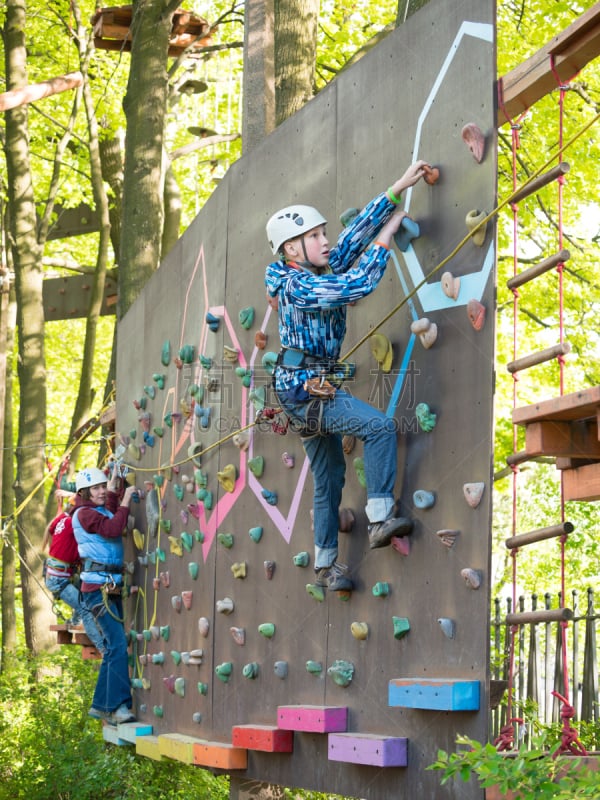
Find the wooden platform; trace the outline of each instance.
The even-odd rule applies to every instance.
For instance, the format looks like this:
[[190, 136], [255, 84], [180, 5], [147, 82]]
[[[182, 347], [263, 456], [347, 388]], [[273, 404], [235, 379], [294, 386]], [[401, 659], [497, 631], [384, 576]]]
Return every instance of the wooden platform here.
[[[95, 48], [99, 49], [125, 51], [131, 51], [131, 37], [130, 28], [132, 16], [132, 5], [101, 8], [92, 16], [91, 23], [93, 27]], [[173, 15], [172, 30], [168, 52], [169, 56], [178, 56], [189, 47], [192, 54], [203, 49], [211, 42], [209, 22], [203, 18], [179, 8]]]
[[79, 645], [82, 649], [82, 658], [85, 660], [101, 660], [102, 657], [99, 651], [94, 647], [84, 631], [78, 628], [73, 628], [65, 623], [50, 625], [50, 630], [57, 632], [57, 643], [60, 645]]
[[525, 426], [525, 448], [523, 461], [540, 456], [556, 457], [556, 467], [562, 471], [565, 501], [594, 501], [600, 499], [600, 441], [598, 421], [600, 417], [600, 385], [594, 387], [515, 409], [512, 416], [513, 424]]

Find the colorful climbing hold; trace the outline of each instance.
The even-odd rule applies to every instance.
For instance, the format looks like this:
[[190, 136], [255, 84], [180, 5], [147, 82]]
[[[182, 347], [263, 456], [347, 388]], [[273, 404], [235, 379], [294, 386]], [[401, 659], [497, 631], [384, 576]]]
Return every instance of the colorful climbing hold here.
[[384, 581], [379, 581], [375, 583], [372, 589], [373, 596], [378, 597], [388, 597], [390, 589], [389, 587], [389, 583]]
[[420, 490], [416, 490], [413, 494], [413, 501], [415, 506], [420, 509], [428, 509], [434, 506], [435, 502], [435, 492], [422, 489]]
[[245, 678], [251, 679], [255, 679], [258, 675], [259, 670], [259, 666], [257, 662], [251, 662], [243, 666], [242, 673]]
[[232, 626], [230, 628], [230, 632], [235, 643], [242, 647], [245, 643], [246, 633], [244, 628]]
[[470, 588], [474, 590], [479, 589], [481, 585], [482, 579], [482, 575], [481, 571], [471, 568], [465, 568], [461, 570], [461, 575], [465, 581], [466, 585]]
[[304, 568], [307, 567], [310, 561], [310, 554], [306, 551], [302, 551], [293, 556], [293, 562], [296, 566]]
[[367, 640], [369, 632], [369, 628], [368, 623], [364, 622], [355, 621], [351, 623], [351, 630], [352, 636], [358, 640]]
[[235, 485], [237, 477], [237, 470], [234, 464], [228, 464], [221, 471], [217, 472], [217, 479], [225, 491], [232, 493], [235, 489]]
[[331, 676], [334, 682], [341, 687], [346, 687], [351, 683], [354, 672], [354, 665], [348, 661], [340, 659], [334, 661], [332, 665], [327, 669], [327, 674]]
[[468, 123], [462, 128], [461, 135], [462, 139], [468, 147], [473, 156], [479, 164], [483, 159], [485, 148], [485, 137], [479, 126], [475, 123]]
[[263, 534], [263, 527], [257, 526], [249, 529], [248, 533], [251, 539], [257, 544], [261, 539]]
[[447, 618], [442, 617], [437, 620], [439, 624], [442, 631], [447, 638], [452, 639], [455, 637], [455, 632], [456, 626], [454, 620]]
[[231, 565], [231, 571], [234, 577], [238, 579], [245, 579], [247, 575], [247, 566], [246, 562], [237, 562]]
[[271, 639], [274, 635], [276, 629], [274, 623], [263, 623], [258, 626], [258, 631], [263, 637]]
[[221, 545], [227, 549], [232, 549], [234, 542], [234, 535], [230, 533], [217, 533], [217, 540]]
[[392, 617], [393, 623], [393, 634], [395, 639], [401, 639], [409, 632], [410, 628], [410, 624], [408, 619], [395, 616]]
[[233, 666], [232, 662], [223, 662], [215, 667], [215, 673], [219, 679], [223, 682], [228, 682], [233, 670]]
[[486, 217], [485, 212], [475, 209], [468, 212], [465, 221], [467, 228], [471, 234], [472, 241], [477, 246], [482, 246], [484, 243], [486, 235], [487, 225], [484, 221]]
[[447, 529], [437, 530], [436, 534], [441, 543], [448, 548], [452, 548], [459, 534], [458, 530]]
[[465, 499], [470, 507], [475, 508], [480, 504], [485, 487], [485, 482], [474, 482], [472, 483], [465, 483], [463, 486], [463, 491]]
[[253, 307], [247, 307], [239, 310], [239, 319], [240, 323], [244, 329], [248, 330], [252, 327], [254, 320], [255, 312]]
[[371, 351], [381, 370], [385, 373], [389, 373], [391, 369], [393, 358], [393, 348], [389, 339], [385, 335], [378, 333], [374, 333], [369, 339]]
[[262, 476], [264, 469], [264, 456], [256, 456], [248, 460], [248, 468], [253, 475], [258, 478]]
[[273, 506], [277, 505], [278, 501], [278, 496], [277, 492], [273, 491], [264, 488], [260, 491], [263, 497], [269, 505], [273, 505]]
[[353, 465], [360, 485], [364, 488], [366, 488], [366, 479], [364, 465], [364, 461], [362, 457], [356, 457], [353, 461]]
[[437, 415], [430, 410], [429, 405], [423, 402], [418, 404], [415, 409], [415, 414], [420, 427], [424, 432], [431, 432], [436, 425]]

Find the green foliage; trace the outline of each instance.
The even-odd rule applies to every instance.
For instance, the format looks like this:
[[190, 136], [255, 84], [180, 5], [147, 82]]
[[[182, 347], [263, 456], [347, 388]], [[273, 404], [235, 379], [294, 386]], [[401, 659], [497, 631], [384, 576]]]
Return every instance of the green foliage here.
[[109, 800], [186, 800], [191, 797], [201, 800], [226, 800], [229, 795], [227, 780], [195, 767], [170, 761], [166, 763], [135, 756], [134, 748], [104, 745], [100, 724], [86, 715], [97, 676], [97, 668], [93, 662], [82, 660], [79, 648], [63, 648], [66, 652], [32, 660], [24, 651], [5, 665], [0, 678], [0, 800], [97, 800], [101, 798]]
[[540, 736], [531, 748], [524, 743], [518, 750], [507, 755], [500, 752], [490, 743], [482, 744], [466, 737], [459, 737], [456, 742], [464, 748], [450, 754], [442, 750], [438, 751], [437, 759], [428, 769], [441, 771], [441, 786], [459, 779], [464, 782], [477, 779], [482, 788], [496, 786], [500, 793], [514, 792], [514, 800], [573, 800], [577, 798], [598, 798], [600, 790], [600, 773], [581, 763], [581, 759], [560, 755], [554, 758], [549, 753], [555, 750], [557, 742], [550, 742], [547, 736]]

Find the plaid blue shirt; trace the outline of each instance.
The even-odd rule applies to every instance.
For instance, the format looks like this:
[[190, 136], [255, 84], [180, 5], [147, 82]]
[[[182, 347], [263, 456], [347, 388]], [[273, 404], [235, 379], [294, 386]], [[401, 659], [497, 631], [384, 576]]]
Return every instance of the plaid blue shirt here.
[[[386, 193], [382, 193], [369, 203], [341, 233], [335, 246], [330, 252], [329, 263], [331, 272], [318, 275], [305, 268], [294, 267], [281, 260], [270, 264], [266, 269], [265, 282], [269, 296], [278, 298], [279, 335], [283, 347], [300, 350], [313, 357], [334, 360], [339, 359], [346, 328], [346, 306], [368, 295], [376, 288], [384, 273], [390, 253], [385, 247], [370, 244], [396, 207], [388, 198]], [[302, 369], [288, 369], [279, 365], [275, 372], [275, 387], [277, 391], [285, 391], [303, 384], [308, 378], [317, 375], [319, 371]]]

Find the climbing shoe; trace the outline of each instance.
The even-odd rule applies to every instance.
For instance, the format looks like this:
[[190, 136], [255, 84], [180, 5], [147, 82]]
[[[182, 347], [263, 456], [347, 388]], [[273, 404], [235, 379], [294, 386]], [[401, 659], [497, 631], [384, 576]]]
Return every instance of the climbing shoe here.
[[114, 725], [129, 722], [135, 720], [135, 716], [129, 708], [124, 703], [114, 711], [107, 715], [106, 720], [109, 724]]
[[325, 587], [330, 591], [336, 592], [345, 591], [350, 591], [354, 588], [351, 580], [348, 576], [348, 567], [335, 561], [328, 567], [323, 567], [316, 570], [315, 586]]
[[385, 520], [373, 523], [368, 526], [369, 547], [373, 549], [387, 546], [390, 544], [393, 537], [402, 537], [408, 535], [412, 529], [412, 521], [402, 517], [391, 517]]
[[91, 707], [88, 711], [88, 716], [94, 719], [100, 720], [102, 721], [107, 720], [110, 714], [94, 707]]

